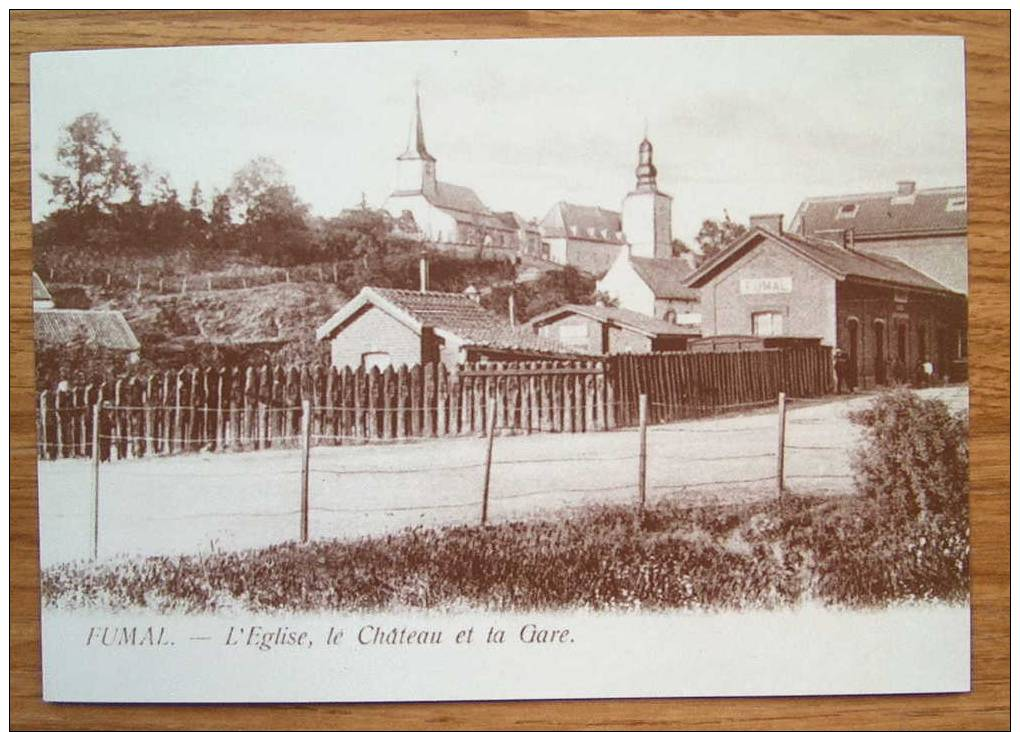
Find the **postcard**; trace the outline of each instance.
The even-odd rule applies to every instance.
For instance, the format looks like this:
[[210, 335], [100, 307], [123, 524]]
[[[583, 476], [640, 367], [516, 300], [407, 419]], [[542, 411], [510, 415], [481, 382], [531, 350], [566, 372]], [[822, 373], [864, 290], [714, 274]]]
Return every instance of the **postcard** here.
[[964, 50], [962, 38], [813, 36], [477, 40], [203, 47], [46, 53], [31, 56], [33, 275], [44, 699], [57, 702], [324, 702], [960, 692], [970, 690], [966, 140]]

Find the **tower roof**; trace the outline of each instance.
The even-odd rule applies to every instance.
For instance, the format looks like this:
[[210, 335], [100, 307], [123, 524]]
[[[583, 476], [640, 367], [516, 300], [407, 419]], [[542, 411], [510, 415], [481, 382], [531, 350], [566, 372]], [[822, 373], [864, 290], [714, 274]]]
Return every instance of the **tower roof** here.
[[420, 92], [416, 84], [415, 95], [415, 124], [405, 152], [398, 157], [398, 160], [405, 160], [420, 159], [435, 162], [435, 158], [427, 151], [425, 141], [421, 110]]
[[637, 186], [637, 190], [657, 190], [657, 170], [652, 161], [653, 151], [652, 145], [646, 135], [639, 146], [639, 163], [636, 169]]

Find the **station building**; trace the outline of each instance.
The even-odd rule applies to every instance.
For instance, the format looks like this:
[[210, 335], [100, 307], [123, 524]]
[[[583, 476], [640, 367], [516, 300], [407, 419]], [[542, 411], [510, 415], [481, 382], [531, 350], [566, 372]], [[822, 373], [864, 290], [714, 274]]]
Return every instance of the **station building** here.
[[932, 361], [936, 381], [966, 378], [967, 298], [894, 257], [856, 250], [849, 235], [839, 241], [784, 232], [781, 214], [752, 217], [749, 233], [708, 260], [685, 283], [700, 290], [702, 336], [738, 336], [819, 338], [822, 345], [841, 348], [849, 354], [854, 381], [865, 387], [913, 377], [924, 360]]

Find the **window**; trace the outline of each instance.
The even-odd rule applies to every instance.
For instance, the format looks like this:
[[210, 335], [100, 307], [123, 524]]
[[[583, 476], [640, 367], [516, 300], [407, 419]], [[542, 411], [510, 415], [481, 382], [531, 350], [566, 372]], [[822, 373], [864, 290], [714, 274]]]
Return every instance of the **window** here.
[[855, 217], [859, 209], [859, 204], [846, 204], [839, 207], [836, 216], [836, 220], [843, 219], [851, 219]]
[[671, 309], [666, 310], [663, 316], [663, 320], [669, 323], [675, 324], [677, 321], [677, 315], [675, 309], [669, 308]]
[[945, 207], [946, 212], [953, 212], [966, 211], [967, 207], [967, 201], [966, 197], [954, 197], [947, 200], [946, 209]]
[[752, 331], [755, 336], [778, 336], [783, 334], [783, 314], [773, 311], [767, 311], [765, 312], [757, 312], [752, 314]]
[[363, 353], [361, 359], [363, 368], [367, 371], [377, 366], [380, 370], [384, 370], [392, 364], [390, 353], [379, 351]]

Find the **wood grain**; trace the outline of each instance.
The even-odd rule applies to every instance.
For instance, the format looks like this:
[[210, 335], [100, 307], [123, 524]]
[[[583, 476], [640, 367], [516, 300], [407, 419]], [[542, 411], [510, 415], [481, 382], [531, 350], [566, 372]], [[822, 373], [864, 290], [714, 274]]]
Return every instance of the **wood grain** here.
[[[1007, 728], [1009, 720], [1009, 43], [1009, 13], [924, 11], [726, 12], [662, 11], [606, 12], [552, 11], [282, 12], [24, 11], [11, 13], [10, 80], [11, 102], [10, 169], [11, 285], [10, 678], [11, 725], [16, 729], [411, 728], [834, 728], [926, 728], [971, 729]], [[403, 39], [637, 35], [734, 35], [738, 34], [948, 34], [966, 37], [971, 290], [970, 335], [972, 410], [973, 690], [972, 694], [792, 699], [759, 699], [274, 706], [95, 706], [41, 703], [36, 487], [34, 444], [32, 327], [30, 301], [31, 239], [30, 235], [28, 54], [35, 51], [119, 47]]]

